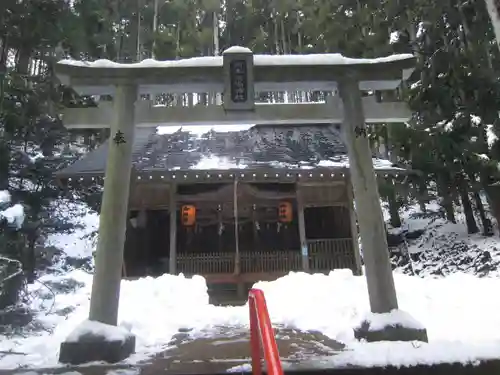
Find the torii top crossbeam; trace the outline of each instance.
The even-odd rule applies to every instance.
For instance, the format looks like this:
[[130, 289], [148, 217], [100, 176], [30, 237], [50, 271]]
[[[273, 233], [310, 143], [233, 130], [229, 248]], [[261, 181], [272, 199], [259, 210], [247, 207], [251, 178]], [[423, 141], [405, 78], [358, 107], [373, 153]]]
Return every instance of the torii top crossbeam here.
[[[336, 83], [347, 75], [353, 75], [360, 85], [360, 90], [389, 90], [397, 87], [412, 73], [416, 58], [410, 54], [402, 54], [372, 59], [362, 59], [348, 58], [338, 54], [280, 55], [255, 55], [253, 57], [253, 79], [255, 92], [276, 91], [318, 90], [331, 91], [336, 89]], [[62, 60], [57, 64], [56, 72], [62, 83], [71, 86], [77, 91], [83, 94], [113, 94], [114, 86], [128, 82], [138, 86], [139, 93], [159, 93], [163, 92], [178, 93], [223, 92], [225, 79], [223, 56], [206, 56], [170, 61], [145, 60], [139, 63], [122, 64], [104, 60], [89, 62], [70, 60]], [[251, 54], [251, 50], [241, 47], [231, 47], [223, 54]]]

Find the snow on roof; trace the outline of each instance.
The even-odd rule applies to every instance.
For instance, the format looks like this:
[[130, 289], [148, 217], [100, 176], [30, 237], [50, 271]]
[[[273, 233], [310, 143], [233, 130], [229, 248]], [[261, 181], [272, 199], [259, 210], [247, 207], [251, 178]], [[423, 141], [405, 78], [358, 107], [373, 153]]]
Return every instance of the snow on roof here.
[[[346, 154], [337, 161], [331, 160], [321, 160], [317, 163], [317, 167], [336, 168], [349, 168], [349, 160]], [[386, 169], [397, 170], [404, 170], [403, 168], [399, 168], [394, 166], [394, 165], [390, 160], [377, 158], [372, 158], [373, 165], [375, 170], [382, 170]]]
[[[133, 148], [133, 167], [137, 171], [213, 170], [273, 168], [288, 169], [311, 169], [315, 168], [338, 169], [349, 169], [349, 162], [346, 149], [339, 132], [335, 127], [326, 125], [286, 126], [248, 126], [244, 125], [224, 126], [215, 126], [160, 127], [157, 134], [155, 129], [137, 128]], [[99, 148], [58, 173], [59, 175], [72, 176], [87, 173], [104, 174], [107, 157], [107, 142]], [[405, 169], [396, 167], [388, 160], [373, 158], [375, 170], [402, 171]]]
[[[330, 65], [334, 66], [347, 65], [363, 65], [376, 64], [407, 60], [415, 57], [411, 54], [397, 54], [379, 58], [367, 59], [353, 58], [349, 58], [337, 53], [332, 53], [328, 54], [287, 55], [264, 55], [258, 54], [254, 55], [254, 66], [272, 66], [281, 65], [286, 66], [309, 65]], [[65, 59], [58, 62], [58, 64], [92, 68], [177, 68], [208, 67], [222, 67], [223, 63], [223, 56], [202, 56], [176, 60], [159, 61], [152, 59], [146, 59], [140, 62], [128, 64], [120, 63], [102, 59], [91, 62], [69, 59]], [[233, 47], [238, 49], [244, 47]]]
[[201, 170], [211, 170], [216, 169], [220, 170], [239, 169], [244, 169], [248, 167], [248, 165], [234, 161], [227, 157], [219, 157], [215, 155], [210, 155], [206, 156], [204, 155], [196, 164], [190, 167], [190, 169]]
[[254, 126], [253, 124], [243, 125], [239, 124], [229, 125], [223, 124], [225, 125], [203, 125], [181, 126], [183, 125], [175, 126], [161, 126], [157, 127], [157, 134], [162, 135], [167, 134], [171, 134], [175, 133], [179, 131], [184, 132], [188, 132], [201, 137], [202, 135], [212, 131], [220, 133], [229, 132], [242, 131], [247, 130]]

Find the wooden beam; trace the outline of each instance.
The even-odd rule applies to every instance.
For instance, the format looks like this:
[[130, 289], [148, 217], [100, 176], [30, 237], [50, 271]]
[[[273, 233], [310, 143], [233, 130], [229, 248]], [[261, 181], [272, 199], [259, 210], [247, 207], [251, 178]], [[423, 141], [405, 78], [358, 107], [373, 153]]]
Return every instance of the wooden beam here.
[[[94, 95], [113, 94], [115, 85], [129, 82], [138, 85], [140, 93], [180, 93], [223, 92], [223, 63], [222, 56], [159, 62], [150, 60], [135, 64], [119, 64], [101, 60], [93, 63], [73, 61], [61, 61], [55, 66], [56, 73], [62, 83], [71, 86], [80, 93]], [[411, 55], [398, 55], [386, 58], [370, 59], [346, 59], [337, 54], [286, 55], [278, 56], [254, 55], [254, 72], [255, 91], [273, 91], [320, 90], [332, 91], [337, 81], [348, 74], [355, 76], [362, 89], [375, 90], [394, 89], [414, 70], [415, 58]]]
[[[337, 182], [343, 183], [344, 178], [350, 174], [349, 168], [337, 168], [289, 169], [276, 168], [268, 167], [270, 168], [252, 169], [228, 170], [178, 170], [174, 171], [166, 170], [160, 170], [137, 172], [137, 176], [132, 181], [133, 184], [162, 185], [168, 184], [172, 182], [180, 184], [195, 184], [232, 183], [236, 174], [239, 180], [246, 183], [294, 183], [299, 181], [304, 185], [312, 185], [331, 184]], [[98, 180], [102, 182], [103, 171], [97, 171], [89, 173], [73, 174], [63, 173], [57, 173], [56, 178], [62, 181], [67, 179], [66, 184], [77, 183], [87, 181]], [[408, 169], [392, 168], [377, 168], [375, 171], [377, 176], [381, 177], [394, 176], [396, 177], [401, 176], [419, 174], [419, 171]]]
[[[177, 126], [202, 125], [266, 124], [279, 125], [302, 124], [339, 124], [343, 123], [344, 113], [343, 107], [340, 97], [328, 97], [326, 103], [282, 104], [257, 104], [254, 111], [237, 112], [226, 112], [222, 106], [166, 107], [154, 106], [148, 101], [141, 101], [137, 103], [135, 121], [137, 127]], [[63, 113], [63, 124], [70, 129], [108, 128], [113, 116], [112, 102], [101, 102], [98, 108], [66, 108]], [[374, 96], [363, 97], [363, 106], [368, 123], [403, 123], [413, 116], [405, 102], [386, 102], [378, 103]]]

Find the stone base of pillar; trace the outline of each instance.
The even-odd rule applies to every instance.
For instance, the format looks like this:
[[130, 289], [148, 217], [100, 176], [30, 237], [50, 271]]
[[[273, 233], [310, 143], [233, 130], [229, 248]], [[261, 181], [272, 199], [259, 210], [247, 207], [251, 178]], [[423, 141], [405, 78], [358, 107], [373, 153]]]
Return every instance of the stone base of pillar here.
[[[136, 338], [132, 333], [124, 333], [124, 329], [120, 327], [108, 326], [106, 334], [98, 331], [92, 332], [87, 332], [76, 337], [69, 337], [65, 342], [61, 343], [59, 357], [59, 362], [65, 364], [78, 365], [91, 362], [98, 362], [117, 363], [127, 358], [135, 352]], [[110, 328], [116, 328], [116, 335], [110, 335]]]
[[362, 267], [357, 268], [353, 269], [353, 271], [352, 271], [354, 276], [362, 276], [363, 274]]
[[365, 340], [368, 342], [391, 341], [413, 341], [428, 342], [428, 336], [425, 328], [410, 328], [399, 325], [388, 325], [382, 328], [373, 329], [368, 321], [363, 321], [360, 326], [354, 329], [354, 335], [357, 340]]

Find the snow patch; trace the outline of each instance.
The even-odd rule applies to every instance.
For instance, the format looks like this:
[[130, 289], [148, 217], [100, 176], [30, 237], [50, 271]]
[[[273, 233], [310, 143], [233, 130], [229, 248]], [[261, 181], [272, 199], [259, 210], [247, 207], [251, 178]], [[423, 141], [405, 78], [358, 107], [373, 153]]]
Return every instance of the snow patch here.
[[123, 342], [130, 336], [130, 332], [123, 327], [108, 325], [97, 321], [85, 320], [79, 325], [70, 333], [66, 339], [67, 342], [78, 342], [82, 338], [86, 336], [94, 336], [101, 337], [110, 342], [114, 341], [118, 341]]
[[398, 31], [394, 31], [390, 33], [389, 45], [390, 44], [394, 44], [398, 42], [399, 42], [400, 38], [400, 32]]
[[251, 373], [252, 371], [252, 366], [250, 363], [246, 363], [246, 364], [239, 365], [232, 367], [225, 372], [232, 373]]
[[14, 225], [17, 229], [21, 228], [24, 222], [25, 216], [24, 211], [24, 207], [20, 204], [16, 204], [2, 211], [0, 211], [0, 218], [4, 218], [10, 225]]
[[11, 196], [9, 192], [7, 191], [0, 191], [0, 204], [5, 203], [9, 203], [11, 200]]
[[56, 202], [57, 206], [57, 213], [60, 217], [64, 217], [68, 218], [70, 222], [76, 226], [76, 229], [70, 232], [61, 232], [50, 234], [45, 241], [45, 246], [53, 246], [64, 251], [66, 256], [73, 258], [87, 258], [91, 257], [95, 247], [95, 239], [91, 235], [97, 231], [99, 224], [99, 215], [89, 209], [86, 205], [73, 203], [64, 201]]
[[[0, 211], [0, 219], [6, 220], [9, 225], [14, 225], [17, 230], [21, 228], [24, 222], [25, 216], [24, 207], [20, 204], [16, 204], [12, 206]], [[7, 191], [0, 191], [0, 204], [7, 204], [11, 202], [11, 194]]]
[[498, 138], [494, 131], [493, 125], [489, 124], [491, 125], [487, 125], [486, 129], [487, 137], [487, 142], [489, 147], [491, 148], [498, 139]]

